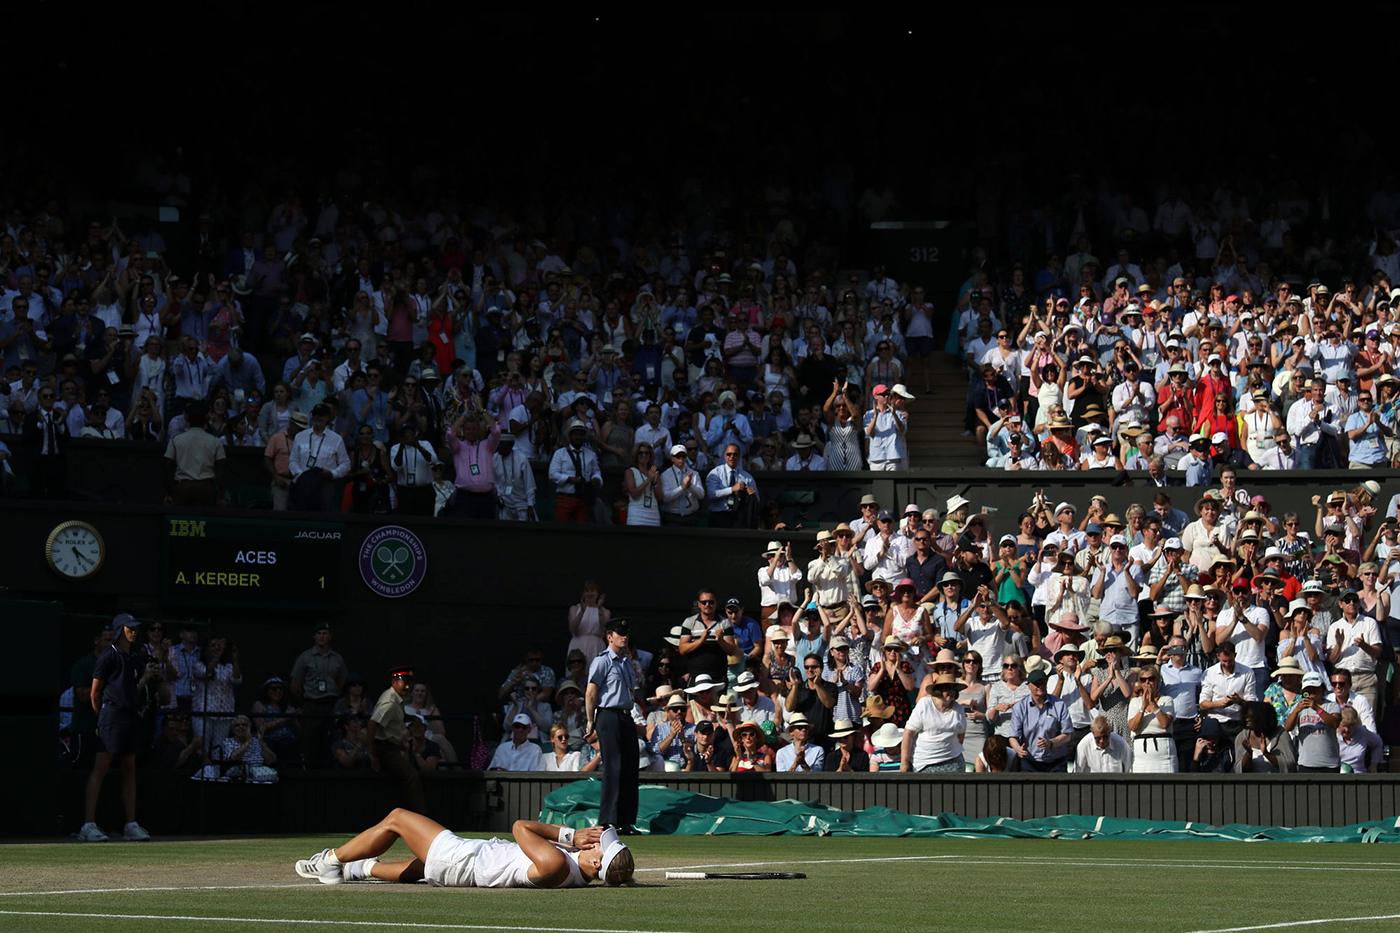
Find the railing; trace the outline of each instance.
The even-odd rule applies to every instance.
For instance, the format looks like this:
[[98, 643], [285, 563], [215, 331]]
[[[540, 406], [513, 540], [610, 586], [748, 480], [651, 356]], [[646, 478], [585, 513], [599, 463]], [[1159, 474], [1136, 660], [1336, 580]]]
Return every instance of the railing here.
[[[860, 496], [873, 493], [884, 506], [898, 509], [910, 502], [941, 509], [955, 493], [969, 498], [977, 508], [990, 507], [1009, 525], [1030, 504], [1031, 490], [1045, 488], [1053, 502], [1063, 498], [1083, 507], [1092, 493], [1107, 495], [1110, 509], [1121, 514], [1133, 501], [1150, 505], [1153, 492], [1145, 487], [1146, 473], [1132, 473], [1133, 487], [1112, 487], [1113, 472], [1012, 472], [982, 468], [934, 468], [895, 472], [760, 473], [755, 476], [762, 498], [779, 501], [782, 520], [789, 525], [828, 526], [858, 517]], [[75, 497], [108, 503], [159, 504], [165, 495], [163, 448], [146, 442], [75, 440], [68, 447], [68, 488]], [[1311, 517], [1311, 496], [1334, 488], [1352, 489], [1364, 478], [1384, 483], [1400, 476], [1400, 470], [1351, 471], [1336, 470], [1299, 472], [1241, 471], [1239, 485], [1269, 497], [1276, 514], [1289, 509]], [[226, 475], [230, 505], [252, 508], [270, 508], [269, 480], [261, 447], [234, 447], [227, 450]], [[535, 466], [543, 519], [551, 519], [552, 488], [543, 465]], [[1175, 506], [1191, 516], [1196, 493], [1184, 487], [1168, 488]], [[602, 501], [615, 502], [623, 498], [620, 473], [606, 473]], [[31, 452], [21, 446], [14, 451], [13, 470], [23, 477]], [[1395, 488], [1383, 489], [1380, 506], [1386, 505]]]
[[[956, 813], [969, 818], [996, 817], [1027, 819], [1066, 814], [1223, 824], [1335, 827], [1400, 816], [1400, 775], [1136, 775], [960, 774], [933, 776], [914, 774], [646, 774], [641, 781], [713, 796], [752, 800], [815, 800], [842, 810], [886, 807], [914, 814]], [[195, 782], [167, 772], [142, 771], [139, 777], [141, 821], [153, 834], [358, 832], [404, 800], [390, 777], [370, 772], [288, 771], [273, 786]], [[450, 771], [422, 774], [429, 816], [457, 830], [505, 832], [517, 818], [537, 818], [546, 795], [580, 777], [566, 774]], [[63, 774], [62, 796], [71, 806], [56, 821], [55, 831], [73, 831], [86, 773], [74, 771]], [[120, 821], [117, 782], [109, 782], [99, 820]]]

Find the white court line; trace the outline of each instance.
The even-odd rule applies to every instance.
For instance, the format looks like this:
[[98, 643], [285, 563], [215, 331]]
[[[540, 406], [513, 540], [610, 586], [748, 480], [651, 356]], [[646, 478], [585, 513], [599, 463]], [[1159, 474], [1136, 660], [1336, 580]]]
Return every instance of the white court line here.
[[310, 887], [304, 883], [290, 883], [284, 884], [217, 885], [193, 886], [120, 887], [116, 888], [51, 890], [39, 891], [22, 891], [0, 892], [0, 896], [26, 896], [112, 893], [170, 891], [212, 891], [252, 889], [304, 888]]
[[590, 928], [416, 923], [402, 922], [334, 920], [215, 917], [184, 915], [162, 915], [41, 911], [20, 911], [0, 910], [0, 915], [21, 916], [39, 916], [94, 919], [132, 919], [208, 923], [284, 924], [447, 930], [487, 930], [532, 931], [536, 933], [676, 933], [676, 931], [616, 930]]
[[1193, 931], [1191, 933], [1243, 933], [1243, 931], [1252, 931], [1336, 923], [1381, 921], [1385, 920], [1400, 919], [1400, 914], [1328, 918], [1283, 922], [1277, 923]]

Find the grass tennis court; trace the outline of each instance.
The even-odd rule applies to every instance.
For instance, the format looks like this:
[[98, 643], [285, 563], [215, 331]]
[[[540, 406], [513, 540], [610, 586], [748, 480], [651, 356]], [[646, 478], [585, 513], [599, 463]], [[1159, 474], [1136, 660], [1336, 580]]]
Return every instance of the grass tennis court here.
[[[617, 933], [758, 933], [762, 931], [822, 930], [1099, 931], [1129, 927], [1137, 933], [1262, 929], [1385, 930], [1400, 925], [1400, 910], [1391, 895], [1400, 881], [1400, 846], [1331, 844], [691, 836], [635, 838], [639, 887], [551, 891], [430, 888], [425, 885], [348, 884], [332, 887], [301, 880], [291, 864], [345, 838], [316, 836], [94, 844], [16, 844], [0, 848], [0, 931], [123, 931], [396, 929], [578, 931]], [[805, 871], [805, 881], [665, 881], [664, 871], [703, 866], [711, 869]], [[409, 857], [401, 842], [384, 858]]]

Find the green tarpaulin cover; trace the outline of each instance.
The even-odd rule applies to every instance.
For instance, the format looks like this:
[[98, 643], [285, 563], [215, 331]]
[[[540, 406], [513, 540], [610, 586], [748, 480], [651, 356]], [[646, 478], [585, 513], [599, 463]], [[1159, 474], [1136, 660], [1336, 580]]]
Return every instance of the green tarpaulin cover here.
[[[1302, 827], [1290, 828], [1235, 824], [1220, 826], [1196, 823], [1100, 818], [1092, 816], [1066, 815], [1030, 820], [999, 818], [970, 819], [946, 812], [935, 816], [912, 815], [878, 806], [855, 812], [838, 810], [815, 801], [749, 802], [690, 793], [663, 786], [641, 786], [638, 827], [656, 834], [821, 835], [894, 837], [1120, 839], [1142, 839], [1319, 842], [1400, 842], [1400, 818], [1335, 828]], [[578, 828], [597, 824], [600, 782], [588, 779], [561, 787], [546, 797], [540, 820]]]

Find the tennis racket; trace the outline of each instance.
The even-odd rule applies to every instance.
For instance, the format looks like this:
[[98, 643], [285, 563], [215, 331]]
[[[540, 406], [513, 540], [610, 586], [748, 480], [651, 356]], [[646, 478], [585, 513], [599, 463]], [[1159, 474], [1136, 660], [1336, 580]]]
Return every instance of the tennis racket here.
[[664, 877], [669, 880], [707, 880], [716, 879], [739, 880], [784, 880], [805, 879], [806, 875], [802, 873], [776, 872], [740, 872], [736, 873], [667, 871]]

